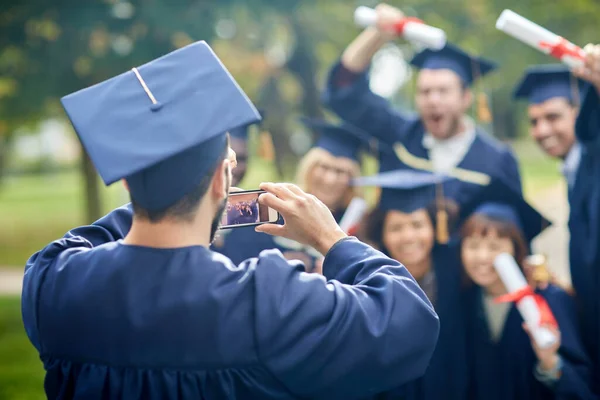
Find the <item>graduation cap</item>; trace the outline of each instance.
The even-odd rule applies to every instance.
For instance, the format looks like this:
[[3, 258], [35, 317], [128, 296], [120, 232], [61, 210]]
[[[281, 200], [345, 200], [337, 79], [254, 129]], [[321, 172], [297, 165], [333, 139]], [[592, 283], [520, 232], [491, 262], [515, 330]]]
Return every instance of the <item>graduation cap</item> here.
[[319, 136], [314, 146], [326, 150], [336, 157], [344, 157], [359, 162], [360, 151], [372, 144], [372, 138], [367, 134], [358, 128], [344, 122], [338, 125], [330, 123], [324, 120], [304, 117], [299, 119], [304, 125], [316, 132]]
[[573, 76], [567, 67], [559, 64], [550, 64], [548, 65], [542, 65], [532, 66], [527, 69], [522, 79], [516, 87], [513, 94], [514, 98], [526, 98], [532, 104], [540, 104], [552, 98], [560, 97], [568, 99], [571, 102], [579, 102], [583, 85], [583, 81]]
[[426, 49], [416, 54], [409, 63], [420, 69], [449, 69], [456, 73], [467, 86], [471, 86], [476, 80], [497, 68], [497, 64], [483, 58], [472, 56], [453, 44], [447, 43], [445, 47], [439, 50]]
[[475, 193], [464, 203], [460, 203], [460, 220], [463, 222], [472, 215], [479, 214], [486, 216], [492, 219], [507, 221], [513, 224], [520, 229], [529, 244], [539, 234], [552, 224], [526, 201], [520, 193], [515, 190], [501, 179], [495, 178], [488, 185], [483, 187]]
[[208, 173], [225, 150], [227, 131], [259, 121], [260, 117], [257, 110], [206, 42], [200, 41], [187, 46], [98, 84], [63, 97], [61, 101], [84, 147], [106, 185], [126, 178], [133, 200], [148, 210], [162, 210], [174, 204], [191, 191]]
[[427, 208], [432, 204], [436, 204], [437, 210], [436, 219], [437, 235], [437, 241], [442, 244], [447, 243], [449, 238], [448, 229], [448, 219], [443, 192], [443, 183], [453, 178], [443, 175], [420, 171], [401, 169], [403, 170], [388, 171], [372, 176], [355, 178], [352, 183], [355, 186], [376, 186], [382, 188], [378, 208], [385, 212], [395, 210], [405, 213], [410, 213]]

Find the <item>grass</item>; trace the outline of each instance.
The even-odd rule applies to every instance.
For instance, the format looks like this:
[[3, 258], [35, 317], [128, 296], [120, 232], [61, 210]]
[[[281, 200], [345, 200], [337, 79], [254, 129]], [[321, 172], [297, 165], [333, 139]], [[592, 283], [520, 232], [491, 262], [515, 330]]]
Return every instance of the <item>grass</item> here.
[[[52, 240], [63, 236], [66, 231], [75, 226], [84, 224], [83, 189], [81, 179], [78, 173], [74, 171], [54, 175], [7, 178], [0, 189], [0, 219], [1, 223], [0, 232], [0, 266], [5, 265], [23, 267], [28, 257]], [[117, 184], [107, 189], [102, 190], [103, 199], [106, 211], [118, 205], [119, 195], [122, 190]], [[124, 202], [123, 196], [120, 203]]]
[[530, 139], [521, 139], [514, 142], [512, 146], [516, 154], [520, 167], [525, 196], [530, 199], [541, 191], [558, 183], [563, 179], [559, 166], [561, 162], [548, 156]]
[[16, 297], [0, 297], [0, 400], [29, 400], [45, 398], [43, 388], [44, 371], [37, 352], [27, 338], [21, 320], [20, 299]]

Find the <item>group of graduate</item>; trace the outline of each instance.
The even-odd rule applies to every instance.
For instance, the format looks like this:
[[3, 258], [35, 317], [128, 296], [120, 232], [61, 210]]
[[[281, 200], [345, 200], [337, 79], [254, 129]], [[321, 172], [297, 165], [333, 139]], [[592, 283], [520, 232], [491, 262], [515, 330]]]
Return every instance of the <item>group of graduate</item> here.
[[[572, 71], [560, 66], [531, 66], [515, 86], [515, 96], [526, 101], [531, 135], [548, 155], [562, 159], [570, 206], [570, 266], [573, 288], [565, 288], [529, 259], [532, 240], [552, 223], [524, 200], [518, 163], [510, 148], [486, 134], [467, 113], [473, 101], [472, 85], [498, 66], [448, 43], [442, 50], [420, 50], [410, 62], [417, 70], [415, 101], [417, 114], [400, 112], [370, 90], [368, 71], [374, 54], [396, 35], [386, 27], [405, 18], [400, 10], [383, 4], [377, 7], [378, 25], [362, 32], [346, 49], [331, 70], [323, 91], [323, 105], [340, 117], [341, 123], [302, 119], [319, 137], [298, 165], [296, 184], [262, 183], [259, 204], [276, 210], [283, 217], [281, 223], [217, 230], [227, 212], [228, 192], [243, 179], [248, 164], [247, 129], [262, 120], [258, 111], [207, 43], [199, 41], [61, 99], [65, 111], [106, 186], [124, 180], [132, 202], [89, 225], [74, 228], [30, 257], [25, 267], [22, 298], [23, 325], [46, 370], [44, 388], [48, 399], [278, 399], [301, 398], [336, 399], [598, 399], [600, 395], [600, 99], [600, 46], [587, 45], [585, 67]], [[530, 282], [531, 290], [509, 292], [494, 265], [499, 254], [514, 259]], [[556, 339], [551, 346], [539, 346], [531, 325], [525, 325], [519, 309], [524, 295], [534, 296], [542, 325]], [[347, 228], [347, 213], [366, 186], [379, 189], [378, 203], [358, 224]], [[366, 152], [378, 158], [379, 174], [361, 177], [361, 163]]]
[[[393, 108], [386, 100], [370, 91], [368, 72], [372, 57], [385, 43], [396, 38], [384, 25], [404, 17], [400, 10], [381, 4], [377, 9], [381, 26], [366, 29], [348, 46], [329, 74], [323, 93], [323, 104], [341, 118], [341, 124], [304, 118], [304, 122], [319, 138], [299, 164], [295, 183], [324, 202], [339, 223], [352, 199], [361, 196], [361, 188], [371, 186], [380, 188], [377, 205], [352, 232], [361, 239], [404, 265], [427, 295], [439, 317], [441, 328], [436, 348], [424, 376], [380, 397], [393, 399], [594, 399], [600, 397], [600, 162], [600, 46], [588, 46], [586, 66], [574, 72], [562, 65], [537, 65], [526, 68], [521, 82], [515, 82], [514, 98], [524, 101], [530, 121], [530, 135], [549, 156], [562, 159], [570, 206], [570, 266], [573, 288], [566, 288], [528, 261], [532, 240], [552, 223], [523, 199], [518, 162], [510, 148], [486, 134], [467, 113], [473, 102], [472, 83], [498, 68], [495, 63], [470, 54], [449, 43], [441, 51], [422, 50], [409, 61], [417, 70], [415, 101], [418, 114], [414, 115]], [[511, 298], [494, 267], [495, 257], [503, 252], [513, 256], [554, 316], [548, 327], [560, 340], [549, 348], [540, 348], [531, 336], [517, 308], [518, 298]], [[298, 243], [245, 228], [221, 232], [211, 247], [236, 262], [258, 255], [262, 249], [278, 248], [288, 259], [302, 259], [308, 272], [318, 272], [322, 261], [320, 254]], [[234, 187], [244, 177], [247, 159], [247, 127], [231, 132], [233, 149], [241, 156], [233, 183]], [[366, 152], [378, 158], [380, 174], [360, 177], [362, 155]]]
[[258, 204], [257, 199], [250, 201], [241, 201], [234, 204], [228, 203], [226, 210], [227, 216], [227, 225], [232, 225], [249, 224], [258, 222], [258, 209], [259, 205]]

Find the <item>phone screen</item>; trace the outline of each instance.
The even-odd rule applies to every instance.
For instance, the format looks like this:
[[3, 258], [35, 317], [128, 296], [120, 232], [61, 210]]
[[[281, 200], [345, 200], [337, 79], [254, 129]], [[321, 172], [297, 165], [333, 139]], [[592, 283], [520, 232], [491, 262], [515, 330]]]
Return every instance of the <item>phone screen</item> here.
[[276, 223], [279, 217], [279, 213], [273, 209], [258, 203], [258, 197], [266, 191], [260, 190], [252, 190], [250, 191], [243, 191], [230, 193], [228, 200], [227, 205], [222, 217], [220, 229], [229, 229], [239, 227], [260, 225], [266, 223]]

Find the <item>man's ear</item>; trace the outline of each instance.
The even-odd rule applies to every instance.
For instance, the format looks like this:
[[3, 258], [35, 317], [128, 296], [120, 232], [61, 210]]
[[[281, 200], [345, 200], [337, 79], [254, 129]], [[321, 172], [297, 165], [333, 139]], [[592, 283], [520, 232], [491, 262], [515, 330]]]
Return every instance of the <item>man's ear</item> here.
[[126, 180], [124, 179], [122, 179], [122, 182], [125, 188], [128, 192], [130, 191], [129, 186]]
[[222, 199], [228, 195], [227, 180], [230, 173], [230, 164], [228, 160], [223, 160], [216, 169], [212, 177], [211, 184], [211, 194], [214, 198], [218, 199]]

